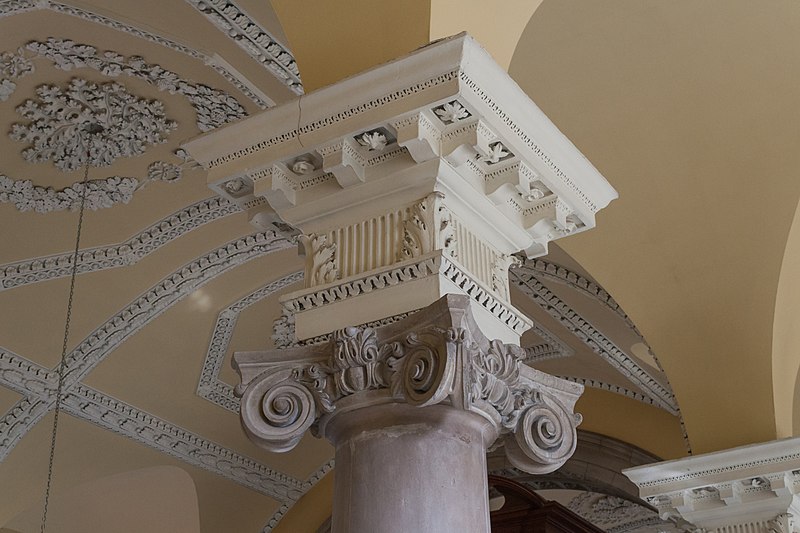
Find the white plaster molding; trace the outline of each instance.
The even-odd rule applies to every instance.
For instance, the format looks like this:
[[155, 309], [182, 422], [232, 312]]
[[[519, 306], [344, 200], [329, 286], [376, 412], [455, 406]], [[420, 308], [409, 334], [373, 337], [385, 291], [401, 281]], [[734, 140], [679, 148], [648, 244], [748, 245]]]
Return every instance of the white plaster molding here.
[[536, 271], [528, 270], [524, 265], [510, 272], [510, 280], [544, 310], [593, 350], [651, 398], [658, 406], [675, 415], [679, 412], [674, 395], [668, 387], [661, 384], [601, 332], [548, 289], [538, 280]]
[[570, 510], [595, 525], [610, 533], [620, 533], [634, 531], [645, 526], [659, 526], [664, 531], [673, 530], [672, 525], [661, 520], [657, 513], [646, 507], [617, 496], [584, 492], [571, 500], [567, 506]]
[[[280, 218], [306, 235], [307, 261], [305, 289], [288, 298], [293, 302], [315, 300], [315, 310], [295, 309], [296, 333], [301, 340], [353, 323], [361, 323], [425, 307], [446, 293], [468, 293], [488, 311], [475, 315], [488, 335], [514, 343], [525, 328], [498, 315], [521, 316], [508, 300], [507, 267], [516, 260], [511, 255], [524, 249], [531, 256], [545, 253], [549, 241], [595, 226], [595, 213], [617, 196], [612, 188], [478, 44], [464, 34], [429, 45], [409, 55], [310, 94], [184, 145], [209, 171], [209, 185], [216, 190], [226, 190], [255, 209], [268, 202]], [[450, 263], [445, 273], [417, 273], [406, 281], [405, 262], [439, 253]], [[336, 295], [330, 302], [318, 298], [321, 289]], [[391, 270], [394, 275], [388, 284], [378, 278]], [[361, 297], [348, 300], [354, 287]], [[541, 145], [530, 140], [535, 133]], [[493, 98], [502, 98], [502, 109]]]
[[191, 5], [197, 9], [217, 27], [258, 62], [296, 94], [303, 94], [303, 89], [298, 68], [293, 56], [290, 51], [232, 0], [185, 0]]
[[524, 261], [525, 267], [538, 273], [541, 277], [567, 286], [579, 292], [588, 296], [616, 314], [623, 320], [630, 329], [643, 338], [637, 327], [611, 295], [597, 283], [565, 267], [542, 258], [535, 258]]
[[32, 62], [24, 56], [24, 49], [19, 49], [15, 52], [6, 52], [0, 53], [0, 102], [7, 100], [16, 89], [16, 80], [25, 76], [33, 72], [35, 68]]
[[[413, 259], [394, 264], [386, 268], [369, 271], [363, 274], [351, 276], [343, 280], [296, 292], [286, 296], [282, 303], [293, 313], [306, 313], [309, 321], [319, 320], [319, 316], [331, 318], [330, 304], [361, 297], [358, 301], [361, 307], [365, 304], [367, 295], [384, 302], [383, 314], [394, 316], [424, 307], [429, 294], [420, 294], [420, 299], [393, 309], [386, 300], [388, 292], [380, 292], [391, 288], [408, 292], [414, 290], [408, 285], [412, 282], [426, 283], [431, 280], [437, 285], [440, 295], [459, 292], [469, 296], [478, 306], [479, 316], [484, 317], [496, 326], [489, 328], [490, 334], [508, 340], [506, 329], [514, 333], [517, 339], [525, 331], [531, 327], [531, 320], [515, 308], [499, 298], [483, 284], [473, 278], [468, 271], [451, 257], [436, 251]], [[329, 324], [334, 327], [348, 320], [354, 323], [370, 323], [369, 307], [359, 312], [353, 309], [348, 316], [338, 318], [336, 324]], [[302, 338], [319, 335], [327, 327], [326, 323], [317, 328], [310, 335], [305, 332], [297, 334]], [[407, 295], [407, 299], [413, 299], [414, 295]], [[325, 315], [315, 315], [315, 310]]]
[[136, 441], [195, 466], [209, 471], [284, 503], [296, 501], [303, 493], [303, 484], [289, 476], [275, 471], [264, 465], [205, 439], [191, 432], [82, 384], [77, 384], [65, 394], [63, 407], [66, 412]]
[[[550, 186], [548, 190], [568, 198], [572, 209], [577, 209], [583, 224], [593, 224], [592, 214], [617, 196], [603, 179], [586, 179], [600, 176], [584, 158], [569, 160], [563, 154], [575, 152], [574, 147], [473, 40], [460, 36], [430, 45], [406, 57], [349, 79], [333, 88], [324, 89], [304, 97], [304, 121], [287, 120], [275, 125], [272, 115], [236, 129], [243, 130], [274, 122], [262, 130], [256, 143], [251, 135], [230, 135], [238, 139], [212, 148], [207, 141], [197, 141], [188, 149], [197, 151], [197, 159], [211, 169], [272, 148], [294, 146], [294, 140], [328, 128], [337, 127], [342, 121], [355, 122], [349, 129], [372, 131], [382, 111], [391, 102], [395, 115], [401, 106], [408, 115], [403, 119], [386, 117], [382, 120], [393, 122], [392, 130], [398, 130], [398, 143], [408, 148], [417, 159], [428, 151], [444, 148], [437, 145], [433, 126], [440, 118], [429, 118], [428, 107], [434, 108], [456, 101], [473, 115], [480, 109], [482, 117], [491, 124], [488, 128], [471, 129], [483, 139], [499, 138], [518, 158], [529, 153], [538, 164], [525, 167], [525, 185], [545, 180]], [[442, 88], [438, 93], [455, 92], [419, 110], [424, 94], [432, 88]], [[404, 136], [400, 129], [414, 126], [416, 134], [423, 135], [427, 148], [419, 146], [417, 139]], [[416, 73], [400, 83], [395, 73], [399, 62], [403, 62], [404, 69]], [[444, 129], [445, 140], [458, 139], [462, 131], [470, 133], [469, 127], [465, 130]], [[500, 96], [507, 100], [501, 105], [494, 99]], [[530, 109], [530, 114], [520, 113], [518, 109]], [[577, 174], [585, 184], [579, 188]], [[492, 97], [484, 86], [492, 86]], [[461, 104], [459, 94], [468, 101]]]
[[594, 379], [569, 376], [559, 376], [560, 378], [580, 384], [584, 386], [616, 393], [643, 403], [658, 407], [662, 407], [652, 398], [644, 394], [626, 388], [621, 386]]
[[[306, 481], [304, 485], [305, 493], [309, 490], [320, 480], [333, 469], [335, 465], [333, 459], [331, 459], [314, 472]], [[277, 526], [280, 521], [291, 508], [294, 504], [284, 504], [272, 515], [262, 529], [261, 533], [270, 533]]]
[[[117, 82], [97, 84], [82, 78], [72, 78], [66, 88], [53, 85], [41, 85], [36, 89], [37, 99], [27, 101], [15, 110], [29, 122], [12, 124], [10, 139], [28, 144], [21, 154], [27, 162], [38, 163], [52, 160], [53, 164], [62, 171], [73, 171], [86, 165], [88, 156], [90, 165], [96, 167], [111, 165], [117, 158], [138, 156], [150, 146], [165, 143], [170, 132], [177, 128], [177, 123], [166, 118], [163, 102], [140, 98], [129, 92], [125, 86]], [[88, 124], [98, 124], [104, 129], [96, 134], [86, 133]]]
[[113, 51], [99, 52], [95, 47], [65, 39], [50, 38], [45, 41], [32, 41], [26, 45], [26, 49], [38, 56], [49, 59], [59, 69], [68, 71], [80, 68], [90, 68], [112, 78], [124, 75], [145, 81], [162, 91], [179, 94], [185, 97], [195, 110], [197, 127], [202, 132], [207, 132], [224, 124], [246, 116], [246, 111], [236, 99], [225, 92], [181, 77], [177, 74], [158, 65], [145, 62], [143, 58], [134, 56], [126, 57]]
[[[62, 406], [66, 412], [116, 433], [132, 439], [197, 467], [202, 468], [283, 502], [297, 500], [308, 485], [271, 469], [253, 460], [205, 439], [191, 432], [80, 383], [75, 383], [63, 392]], [[0, 347], [0, 384], [39, 400], [41, 405], [52, 403], [56, 394], [58, 377], [56, 373]]]
[[[118, 244], [80, 250], [79, 255], [78, 274], [131, 265], [181, 236], [205, 224], [232, 214], [240, 212], [237, 206], [222, 198], [212, 197], [195, 203], [160, 220], [123, 242]], [[0, 291], [42, 281], [69, 276], [72, 266], [72, 253], [63, 253], [0, 265]]]
[[639, 487], [641, 496], [658, 509], [662, 518], [679, 517], [692, 523], [706, 532], [731, 533], [742, 531], [795, 533], [800, 531], [800, 525], [788, 515], [796, 516], [800, 510], [800, 438], [788, 438], [638, 467], [624, 470], [624, 474]]
[[[229, 270], [267, 253], [292, 246], [290, 240], [276, 231], [254, 234], [228, 243], [187, 264], [162, 280], [96, 329], [71, 351], [66, 356], [65, 384], [68, 388], [81, 380], [121, 343], [180, 300], [209, 281]], [[13, 409], [0, 421], [0, 459], [1, 461], [31, 427], [52, 407], [52, 401], [34, 400]]]
[[[46, 213], [65, 210], [76, 210], [80, 207], [83, 182], [75, 182], [70, 186], [60, 190], [36, 185], [30, 180], [15, 180], [0, 173], [0, 203], [11, 203], [20, 212], [33, 211], [40, 213]], [[87, 181], [86, 208], [92, 210], [107, 208], [120, 203], [127, 204], [132, 198], [139, 185], [137, 178], [115, 176], [107, 178]]]
[[532, 363], [564, 357], [566, 355], [557, 347], [552, 346], [548, 343], [544, 343], [531, 346], [523, 347], [526, 354], [526, 363]]
[[233, 386], [223, 382], [218, 377], [221, 368], [240, 313], [248, 307], [286, 287], [303, 279], [303, 272], [295, 272], [265, 285], [238, 300], [221, 311], [218, 315], [203, 365], [196, 393], [201, 397], [228, 410], [238, 414], [239, 410], [239, 400], [233, 393]]
[[[650, 347], [647, 341], [630, 318], [608, 292], [595, 282], [565, 267], [541, 258], [535, 258], [524, 261], [525, 267], [538, 273], [540, 277], [568, 286], [577, 291], [590, 297], [619, 316], [634, 333], [638, 335], [653, 356], [657, 366], [662, 373], [667, 386], [671, 389], [668, 376], [664, 372], [659, 360]], [[587, 386], [600, 388], [625, 395], [638, 400], [639, 393], [603, 383], [594, 384], [586, 380], [581, 382]], [[689, 440], [682, 414], [679, 409], [676, 397], [675, 402], [684, 442], [688, 453], [692, 453], [691, 444]], [[654, 404], [651, 398], [647, 397], [646, 403]]]
[[172, 50], [185, 54], [204, 63], [222, 76], [242, 93], [263, 109], [271, 106], [271, 100], [254, 88], [253, 84], [225, 62], [214, 56], [210, 56], [193, 48], [156, 34], [79, 7], [48, 0], [0, 0], [0, 18], [20, 13], [42, 9], [47, 9], [102, 25], [160, 45]]

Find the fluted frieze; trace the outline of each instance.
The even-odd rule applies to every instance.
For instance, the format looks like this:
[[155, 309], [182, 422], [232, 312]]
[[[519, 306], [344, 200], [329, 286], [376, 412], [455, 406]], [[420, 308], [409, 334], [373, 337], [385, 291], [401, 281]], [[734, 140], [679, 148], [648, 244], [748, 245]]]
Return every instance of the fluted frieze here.
[[[472, 294], [465, 287], [478, 287], [510, 315], [520, 314], [509, 303], [508, 269], [520, 251], [529, 257], [547, 254], [548, 242], [595, 227], [595, 214], [617, 196], [613, 188], [473, 39], [461, 35], [432, 44], [396, 61], [368, 71], [188, 143], [185, 149], [208, 170], [209, 186], [247, 211], [253, 221], [261, 225], [279, 219], [300, 231], [306, 259], [305, 289], [287, 297], [295, 302], [323, 292], [337, 293], [335, 300], [320, 301], [326, 312], [296, 310], [297, 337], [303, 341], [346, 326], [345, 318], [364, 323], [423, 308], [449, 293]], [[458, 266], [463, 275], [457, 283], [427, 279], [419, 284], [417, 275], [384, 285], [379, 281], [389, 272], [402, 273], [433, 253]], [[519, 342], [520, 329], [501, 324], [489, 313], [476, 313], [476, 319], [489, 336], [513, 343]], [[381, 294], [355, 300], [341, 297], [363, 280], [369, 280], [369, 291]]]
[[426, 308], [397, 322], [381, 327], [348, 327], [335, 331], [327, 343], [262, 352], [235, 353], [234, 364], [243, 379], [236, 392], [241, 398], [243, 426], [253, 441], [271, 451], [284, 451], [293, 448], [309, 428], [319, 436], [327, 436], [327, 430], [338, 414], [388, 403], [402, 403], [422, 408], [433, 405], [444, 405], [476, 414], [491, 422], [504, 444], [510, 461], [518, 468], [533, 473], [547, 473], [560, 467], [573, 453], [576, 443], [576, 427], [582, 418], [574, 412], [574, 405], [583, 390], [582, 386], [537, 371], [523, 364], [526, 354], [521, 347], [485, 337], [472, 316], [470, 299], [463, 295], [448, 295]]

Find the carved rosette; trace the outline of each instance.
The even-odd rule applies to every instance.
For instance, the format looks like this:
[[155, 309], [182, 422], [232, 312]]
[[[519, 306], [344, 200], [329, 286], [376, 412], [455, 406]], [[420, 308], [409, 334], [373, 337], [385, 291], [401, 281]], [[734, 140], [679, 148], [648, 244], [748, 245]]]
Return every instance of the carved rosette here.
[[327, 424], [337, 416], [339, 406], [346, 401], [348, 411], [383, 403], [399, 402], [421, 407], [442, 404], [473, 412], [493, 421], [504, 442], [509, 459], [516, 467], [532, 473], [547, 473], [560, 467], [574, 452], [580, 416], [573, 413], [574, 404], [582, 391], [581, 386], [539, 372], [523, 364], [525, 353], [520, 347], [486, 339], [477, 327], [469, 310], [469, 300], [467, 296], [448, 295], [427, 308], [398, 322], [376, 329], [368, 327], [349, 327], [334, 332], [327, 344], [262, 353], [235, 354], [235, 364], [244, 381], [237, 390], [242, 396], [242, 419], [247, 432], [256, 443], [272, 451], [284, 451], [292, 448], [312, 425], [324, 436]]

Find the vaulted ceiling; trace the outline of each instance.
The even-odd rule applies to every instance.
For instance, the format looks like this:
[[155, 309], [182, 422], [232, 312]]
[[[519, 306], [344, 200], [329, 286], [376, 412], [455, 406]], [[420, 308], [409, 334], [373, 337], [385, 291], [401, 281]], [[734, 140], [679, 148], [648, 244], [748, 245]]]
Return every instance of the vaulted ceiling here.
[[[277, 0], [66, 1], [0, 0], [0, 417], [0, 531], [37, 531], [46, 477], [57, 366], [60, 357], [83, 164], [88, 154], [91, 169], [67, 359], [66, 392], [55, 460], [53, 523], [66, 528], [95, 527], [77, 519], [124, 497], [134, 509], [154, 509], [147, 485], [169, 487], [176, 518], [187, 531], [315, 531], [330, 512], [332, 448], [310, 436], [289, 454], [270, 454], [251, 445], [239, 427], [232, 352], [270, 348], [280, 295], [298, 286], [302, 269], [289, 228], [257, 229], [233, 202], [206, 187], [205, 172], [179, 148], [186, 140], [462, 30], [471, 31], [621, 194], [599, 217], [597, 229], [559, 242], [547, 257], [531, 260], [511, 273], [513, 303], [535, 321], [523, 338], [530, 365], [588, 386], [577, 408], [585, 417], [581, 428], [622, 440], [665, 459], [798, 433], [796, 329], [793, 325], [800, 302], [800, 229], [791, 229], [800, 191], [800, 136], [796, 110], [800, 108], [800, 5], [792, 1], [772, 2], [767, 10], [747, 2], [565, 1], [503, 2], [439, 0], [371, 3]], [[87, 149], [86, 123], [103, 124], [102, 139]], [[567, 495], [593, 513], [601, 496]], [[152, 530], [133, 513], [123, 522], [130, 531]]]

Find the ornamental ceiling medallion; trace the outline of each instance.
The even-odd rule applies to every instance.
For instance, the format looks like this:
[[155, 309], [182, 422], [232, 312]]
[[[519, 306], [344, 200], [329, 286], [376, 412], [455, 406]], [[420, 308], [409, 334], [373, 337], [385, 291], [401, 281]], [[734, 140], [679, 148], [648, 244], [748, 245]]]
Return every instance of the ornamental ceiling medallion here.
[[[165, 143], [169, 133], [177, 128], [177, 123], [166, 118], [163, 102], [143, 99], [130, 93], [125, 86], [117, 82], [110, 82], [99, 85], [80, 78], [73, 78], [66, 89], [53, 85], [43, 85], [37, 88], [38, 100], [27, 100], [15, 110], [31, 122], [14, 124], [9, 135], [12, 139], [29, 145], [21, 152], [24, 159], [32, 164], [50, 161], [62, 171], [74, 171], [87, 164], [87, 151], [90, 165], [96, 167], [111, 165], [118, 158], [140, 155], [152, 145]], [[95, 135], [86, 135], [86, 128], [91, 124], [98, 124], [104, 129]]]
[[[26, 144], [20, 154], [29, 163], [51, 162], [62, 172], [76, 171], [87, 163], [95, 167], [108, 166], [122, 158], [141, 156], [153, 146], [165, 143], [179, 124], [167, 116], [163, 102], [134, 95], [120, 80], [97, 84], [77, 75], [65, 85], [45, 84], [36, 88], [36, 95], [15, 109], [27, 121], [14, 124], [8, 134], [11, 139]], [[202, 133], [247, 115], [243, 106], [232, 96], [223, 91], [182, 78], [176, 73], [136, 56], [127, 57], [112, 51], [99, 52], [96, 48], [64, 39], [49, 38], [45, 41], [33, 41], [16, 51], [0, 52], [0, 102], [8, 101], [17, 88], [17, 80], [36, 71], [32, 58], [48, 59], [58, 70], [90, 69], [110, 78], [125, 76], [144, 81], [160, 90], [185, 97], [195, 111], [197, 129]], [[177, 154], [179, 162], [151, 161], [141, 178], [116, 176], [90, 181], [87, 185], [87, 208], [94, 210], [129, 202], [136, 191], [153, 181], [173, 182], [180, 179], [184, 168], [192, 165]], [[61, 190], [37, 185], [27, 179], [13, 179], [0, 171], [0, 202], [11, 203], [20, 211], [31, 210], [42, 213], [77, 208], [83, 185], [77, 182]], [[90, 138], [85, 132], [88, 124], [99, 124], [104, 131]]]

